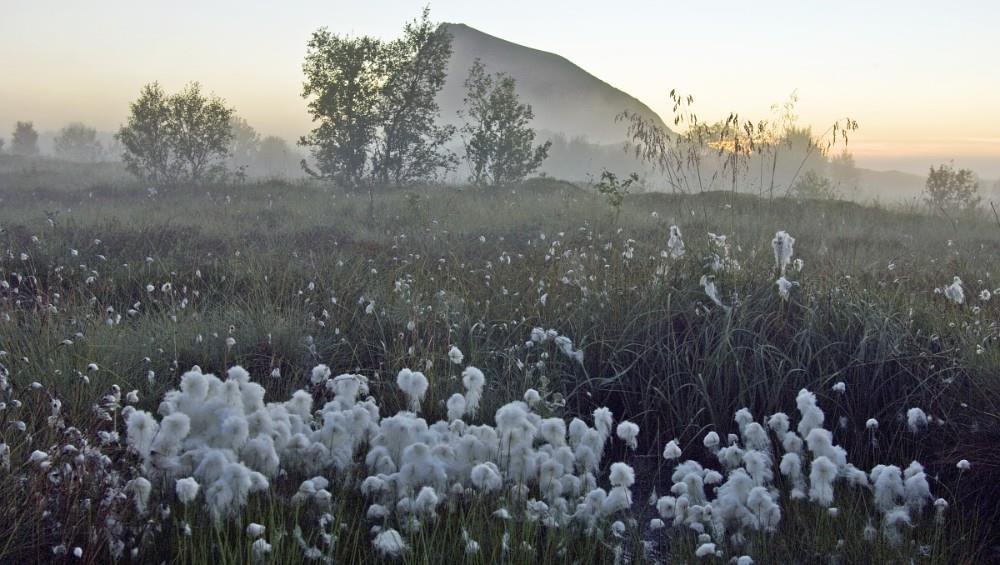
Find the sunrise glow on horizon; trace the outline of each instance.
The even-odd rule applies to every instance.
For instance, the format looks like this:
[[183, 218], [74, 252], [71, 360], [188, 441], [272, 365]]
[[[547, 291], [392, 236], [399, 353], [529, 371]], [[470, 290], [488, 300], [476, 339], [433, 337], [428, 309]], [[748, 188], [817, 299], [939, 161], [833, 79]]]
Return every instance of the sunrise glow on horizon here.
[[[952, 160], [988, 178], [1000, 178], [1000, 73], [996, 72], [995, 24], [1000, 20], [1000, 5], [960, 1], [947, 6], [905, 2], [806, 3], [790, 1], [724, 2], [708, 7], [669, 2], [516, 2], [495, 3], [443, 0], [430, 3], [433, 20], [463, 23], [506, 40], [562, 55], [601, 79], [645, 102], [669, 123], [671, 110], [667, 94], [672, 88], [696, 96], [695, 109], [704, 121], [724, 118], [731, 110], [753, 119], [768, 118], [771, 106], [797, 91], [799, 122], [821, 132], [839, 118], [850, 117], [860, 122], [849, 147], [861, 167], [922, 172], [932, 164]], [[125, 118], [127, 106], [144, 84], [156, 80], [171, 90], [195, 79], [226, 100], [259, 131], [295, 140], [311, 126], [301, 95], [301, 62], [309, 34], [323, 25], [338, 33], [392, 37], [405, 21], [417, 16], [424, 2], [395, 0], [383, 2], [217, 2], [129, 3], [118, 0], [89, 4], [65, 1], [32, 2], [4, 0], [0, 23], [0, 137], [8, 138], [15, 120], [33, 120], [40, 131], [54, 131], [71, 121], [81, 121], [104, 131], [114, 131]]]

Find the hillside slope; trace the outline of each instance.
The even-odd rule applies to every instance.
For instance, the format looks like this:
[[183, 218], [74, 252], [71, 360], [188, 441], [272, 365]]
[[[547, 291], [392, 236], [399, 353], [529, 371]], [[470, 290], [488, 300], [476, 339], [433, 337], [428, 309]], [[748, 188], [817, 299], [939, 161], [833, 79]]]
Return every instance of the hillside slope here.
[[449, 64], [447, 82], [439, 96], [442, 118], [453, 123], [457, 121], [456, 112], [461, 108], [465, 92], [463, 84], [469, 70], [478, 57], [490, 72], [505, 71], [516, 79], [518, 90], [523, 100], [531, 104], [535, 113], [534, 128], [563, 134], [568, 138], [585, 137], [591, 142], [616, 143], [625, 140], [625, 125], [615, 122], [615, 116], [623, 110], [628, 110], [646, 115], [662, 127], [666, 127], [660, 118], [647, 106], [635, 98], [592, 75], [564, 57], [513, 43], [482, 32], [463, 24], [442, 24], [453, 36], [453, 53]]

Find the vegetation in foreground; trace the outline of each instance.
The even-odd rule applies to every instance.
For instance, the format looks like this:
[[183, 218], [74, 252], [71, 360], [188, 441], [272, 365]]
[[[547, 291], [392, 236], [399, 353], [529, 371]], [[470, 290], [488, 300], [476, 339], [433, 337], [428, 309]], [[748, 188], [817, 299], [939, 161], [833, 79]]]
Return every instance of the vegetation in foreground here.
[[[767, 200], [725, 193], [631, 195], [610, 213], [603, 196], [556, 181], [538, 180], [498, 190], [437, 186], [365, 196], [313, 184], [222, 185], [154, 194], [128, 183], [69, 189], [3, 189], [2, 324], [3, 414], [2, 560], [103, 562], [109, 559], [243, 562], [256, 558], [277, 561], [394, 559], [387, 530], [399, 531], [404, 561], [727, 561], [746, 555], [760, 562], [846, 561], [981, 562], [995, 556], [998, 366], [996, 280], [1000, 229], [977, 219], [959, 222], [838, 202]], [[472, 365], [485, 375], [480, 405], [468, 425], [504, 426], [498, 410], [536, 390], [538, 418], [580, 419], [598, 433], [595, 409], [609, 407], [615, 425], [592, 477], [607, 494], [627, 484], [631, 504], [586, 525], [572, 519], [556, 528], [529, 516], [548, 495], [536, 476], [526, 494], [510, 487], [519, 480], [501, 460], [503, 490], [462, 496], [435, 488], [434, 518], [413, 529], [398, 493], [383, 503], [389, 517], [374, 518], [359, 483], [373, 472], [362, 444], [349, 460], [318, 470], [279, 466], [266, 486], [213, 521], [207, 485], [186, 505], [174, 481], [159, 480], [131, 422], [139, 411], [154, 413], [193, 365], [220, 376], [237, 363], [266, 389], [266, 402], [282, 402], [301, 389], [311, 392], [316, 410], [338, 395], [312, 372], [320, 364], [365, 383], [383, 418], [408, 408], [420, 386], [396, 385], [401, 369], [417, 370], [427, 380], [418, 415], [428, 422], [449, 421], [450, 397], [469, 392], [461, 373]], [[716, 499], [707, 470], [727, 471], [706, 438], [711, 431], [753, 452], [742, 407], [763, 427], [774, 457], [766, 496], [780, 507], [780, 520], [740, 529], [744, 540], [706, 530], [708, 543], [684, 519], [674, 528], [663, 498], [681, 499], [677, 461], [697, 460], [708, 498]], [[797, 401], [803, 388], [814, 393], [833, 441], [859, 470], [894, 464], [902, 481], [923, 473], [934, 499], [888, 530], [877, 486], [855, 487], [837, 479], [829, 503], [790, 500], [794, 479], [779, 468], [784, 439], [766, 419], [779, 411], [789, 414], [793, 431], [805, 415]], [[771, 238], [781, 229], [795, 237], [792, 261], [776, 266]], [[327, 505], [294, 497], [314, 475], [326, 477]], [[534, 328], [552, 329], [582, 355], [578, 360], [554, 341], [531, 340]], [[625, 419], [639, 428], [635, 449], [617, 426]], [[818, 457], [810, 445], [802, 450], [802, 472], [810, 487], [809, 459]], [[949, 504], [938, 521], [931, 506], [939, 496]], [[536, 439], [532, 450], [560, 441]]]

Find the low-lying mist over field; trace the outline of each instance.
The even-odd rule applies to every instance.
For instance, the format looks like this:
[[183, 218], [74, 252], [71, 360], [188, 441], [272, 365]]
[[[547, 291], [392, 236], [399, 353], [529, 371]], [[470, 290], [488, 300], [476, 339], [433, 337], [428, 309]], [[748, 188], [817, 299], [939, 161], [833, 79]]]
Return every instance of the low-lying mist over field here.
[[[168, 12], [150, 6], [68, 6], [56, 15], [17, 5], [0, 25], [0, 40], [32, 48], [11, 61], [11, 87], [0, 84], [0, 119], [12, 122], [0, 148], [0, 563], [991, 563], [1000, 560], [1000, 185], [993, 157], [999, 115], [968, 119], [992, 76], [970, 82], [972, 57], [953, 60], [951, 83], [971, 89], [950, 123], [929, 117], [919, 137], [902, 125], [923, 96], [879, 98], [910, 86], [912, 67], [940, 60], [908, 37], [931, 24], [909, 6], [856, 22], [834, 52], [801, 39], [825, 39], [840, 17], [819, 6], [781, 6], [788, 25], [752, 43], [703, 7], [676, 7], [670, 35], [649, 23], [667, 16], [662, 6], [519, 6], [363, 4], [309, 5], [310, 19], [290, 7], [198, 5], [195, 21], [180, 21], [194, 7], [181, 2]], [[838, 109], [818, 112], [806, 102], [820, 80], [802, 58], [802, 51], [872, 88], [867, 97], [829, 88], [817, 97]], [[53, 87], [54, 68], [79, 76], [64, 45], [81, 61], [106, 50], [77, 90]], [[717, 50], [783, 54], [747, 77]], [[645, 90], [661, 68], [707, 92], [662, 88], [654, 101]], [[980, 44], [942, 24], [943, 47], [968, 55]], [[79, 42], [69, 16], [104, 27], [94, 44]], [[733, 6], [724, 14], [762, 23], [762, 7]], [[132, 86], [95, 104], [91, 95], [126, 83]], [[246, 96], [248, 84], [260, 84], [271, 104]], [[857, 61], [848, 74], [830, 54]], [[291, 75], [298, 90], [278, 96]], [[163, 25], [177, 36], [158, 41]]]

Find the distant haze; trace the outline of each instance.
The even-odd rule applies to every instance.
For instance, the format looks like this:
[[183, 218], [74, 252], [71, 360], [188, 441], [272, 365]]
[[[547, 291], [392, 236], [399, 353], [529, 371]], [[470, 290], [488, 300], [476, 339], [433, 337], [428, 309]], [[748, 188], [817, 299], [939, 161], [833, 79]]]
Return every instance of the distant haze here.
[[463, 84], [471, 67], [478, 58], [489, 72], [502, 71], [512, 76], [523, 99], [532, 104], [536, 129], [564, 133], [568, 138], [585, 137], [591, 142], [606, 143], [620, 142], [624, 139], [625, 125], [616, 122], [616, 115], [625, 110], [643, 115], [661, 127], [666, 127], [658, 115], [643, 103], [597, 78], [563, 57], [515, 44], [479, 31], [463, 24], [444, 24], [453, 39], [453, 53], [448, 65], [448, 80], [439, 97], [443, 117], [448, 120], [457, 120], [457, 111], [461, 109], [466, 92]]
[[[972, 167], [985, 177], [1000, 177], [1000, 73], [996, 72], [996, 33], [1000, 2], [843, 1], [834, 3], [767, 0], [756, 2], [561, 2], [444, 0], [431, 3], [432, 19], [461, 23], [511, 42], [558, 54], [619, 91], [640, 100], [670, 123], [669, 89], [696, 95], [695, 109], [704, 120], [722, 119], [732, 110], [752, 119], [767, 119], [770, 107], [798, 89], [800, 122], [820, 132], [835, 120], [848, 115], [861, 123], [849, 146], [859, 166], [925, 173], [929, 165], [954, 159], [956, 165]], [[9, 139], [14, 120], [33, 120], [40, 131], [54, 131], [73, 120], [111, 132], [124, 120], [128, 104], [143, 84], [157, 79], [170, 91], [193, 79], [228, 100], [258, 131], [294, 140], [311, 127], [300, 95], [302, 59], [309, 34], [322, 25], [340, 33], [393, 37], [419, 11], [424, 2], [393, 0], [375, 2], [311, 1], [276, 3], [258, 1], [94, 2], [5, 0], [0, 8], [0, 137]], [[553, 92], [549, 107], [572, 106], [571, 92]]]

